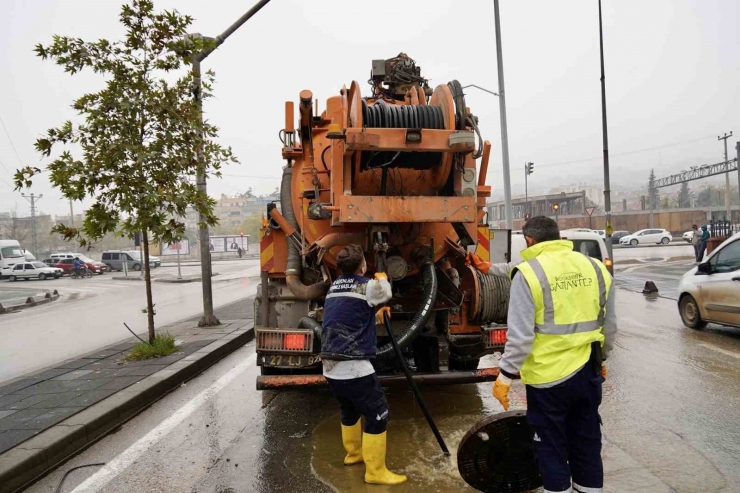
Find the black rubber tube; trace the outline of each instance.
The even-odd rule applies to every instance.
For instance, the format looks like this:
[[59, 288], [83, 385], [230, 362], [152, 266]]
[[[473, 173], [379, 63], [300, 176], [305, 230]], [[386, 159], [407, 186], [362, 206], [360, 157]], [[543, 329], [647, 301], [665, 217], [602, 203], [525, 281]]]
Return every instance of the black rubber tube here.
[[[409, 345], [418, 335], [424, 327], [433, 311], [434, 305], [436, 301], [438, 286], [435, 271], [435, 267], [433, 261], [428, 257], [422, 264], [420, 268], [422, 275], [423, 286], [422, 301], [420, 308], [414, 316], [410, 323], [403, 331], [397, 339], [399, 347], [403, 349]], [[393, 345], [392, 343], [387, 343], [377, 349], [376, 354], [377, 358], [387, 359], [395, 356]]]
[[298, 328], [307, 329], [312, 329], [314, 334], [314, 340], [318, 342], [320, 351], [321, 340], [322, 326], [320, 322], [313, 318], [308, 316], [305, 316], [300, 319], [298, 323]]

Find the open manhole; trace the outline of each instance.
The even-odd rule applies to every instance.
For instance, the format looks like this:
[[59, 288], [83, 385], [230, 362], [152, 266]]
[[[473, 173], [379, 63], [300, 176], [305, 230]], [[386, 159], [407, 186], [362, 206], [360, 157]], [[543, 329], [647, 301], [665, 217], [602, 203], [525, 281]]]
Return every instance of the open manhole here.
[[542, 482], [536, 465], [529, 426], [526, 421], [526, 411], [517, 410], [498, 414], [480, 421], [467, 433], [460, 443], [457, 454], [458, 468], [462, 478], [472, 487], [485, 493], [517, 493], [533, 490], [541, 486]]

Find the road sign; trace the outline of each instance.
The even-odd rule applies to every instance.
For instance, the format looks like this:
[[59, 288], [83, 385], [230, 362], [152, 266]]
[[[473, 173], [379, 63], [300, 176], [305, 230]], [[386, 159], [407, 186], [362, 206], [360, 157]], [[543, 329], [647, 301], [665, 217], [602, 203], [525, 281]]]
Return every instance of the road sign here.
[[614, 231], [613, 228], [611, 221], [609, 221], [606, 226], [605, 233], [606, 231], [606, 236], [612, 236]]

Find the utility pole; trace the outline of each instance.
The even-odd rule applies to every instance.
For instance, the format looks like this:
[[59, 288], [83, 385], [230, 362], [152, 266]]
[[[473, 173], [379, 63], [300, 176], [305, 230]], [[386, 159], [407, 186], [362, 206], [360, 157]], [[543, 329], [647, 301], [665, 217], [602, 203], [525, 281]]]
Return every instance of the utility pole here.
[[20, 195], [30, 202], [31, 206], [31, 213], [32, 221], [31, 226], [32, 230], [32, 234], [33, 254], [38, 257], [37, 237], [36, 220], [36, 212], [35, 203], [43, 197], [43, 193], [36, 196], [32, 193], [29, 196], [23, 193]]
[[[208, 228], [201, 214], [199, 220], [201, 226], [199, 232], [204, 313], [198, 324], [200, 326], [211, 326], [221, 324], [214, 314], [212, 286], [212, 271]], [[215, 42], [215, 47], [196, 53], [193, 57], [193, 96], [196, 102], [201, 125], [203, 120], [202, 97], [201, 62], [217, 48], [233, 33], [271, 0], [261, 0], [216, 38], [209, 38]], [[199, 166], [196, 179], [198, 190], [207, 196], [207, 187], [202, 143], [200, 143], [197, 152]], [[193, 33], [192, 37], [201, 36]]]
[[[732, 216], [731, 213], [731, 194], [730, 175], [729, 171], [725, 174], [726, 180], [726, 191], [725, 196], [726, 216], [726, 220], [731, 221]], [[725, 133], [724, 136], [718, 136], [718, 140], [723, 140], [724, 146], [724, 161], [727, 166], [728, 158], [727, 139], [733, 136], [733, 132], [731, 130], [729, 134]]]
[[501, 136], [502, 144], [503, 175], [504, 187], [505, 212], [507, 229], [513, 229], [513, 221], [511, 197], [511, 190], [509, 160], [508, 136], [506, 110], [502, 50], [500, 21], [499, 8], [499, 0], [494, 0], [495, 33], [497, 52], [498, 75], [499, 95]]
[[70, 215], [70, 219], [71, 227], [74, 228], [75, 226], [74, 216], [73, 209], [73, 204], [72, 199], [69, 199]]
[[599, 27], [600, 49], [601, 84], [602, 106], [602, 121], [603, 143], [604, 177], [604, 205], [606, 226], [605, 229], [605, 234], [608, 257], [613, 260], [613, 251], [611, 237], [613, 233], [613, 227], [611, 221], [610, 184], [609, 165], [608, 136], [605, 80], [604, 57], [603, 39], [602, 16], [601, 0], [599, 0]]

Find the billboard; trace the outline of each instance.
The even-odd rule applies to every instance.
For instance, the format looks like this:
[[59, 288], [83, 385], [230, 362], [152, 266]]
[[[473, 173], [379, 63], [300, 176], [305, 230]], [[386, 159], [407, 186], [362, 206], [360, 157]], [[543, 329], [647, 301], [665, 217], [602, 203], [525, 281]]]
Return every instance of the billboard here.
[[187, 255], [190, 253], [189, 246], [189, 240], [183, 239], [178, 243], [168, 244], [163, 244], [161, 255], [163, 256], [172, 255], [177, 255], [178, 251], [182, 255]]
[[228, 252], [237, 252], [239, 247], [244, 251], [248, 250], [248, 237], [244, 236], [230, 236], [226, 238], [226, 248]]
[[215, 253], [221, 253], [225, 252], [225, 237], [209, 237], [209, 248], [210, 252]]

